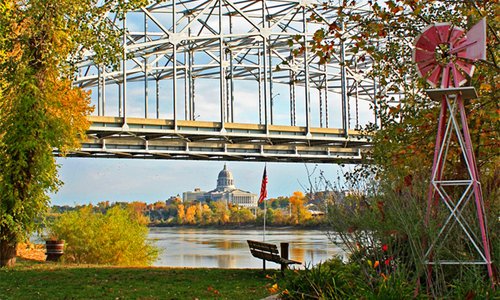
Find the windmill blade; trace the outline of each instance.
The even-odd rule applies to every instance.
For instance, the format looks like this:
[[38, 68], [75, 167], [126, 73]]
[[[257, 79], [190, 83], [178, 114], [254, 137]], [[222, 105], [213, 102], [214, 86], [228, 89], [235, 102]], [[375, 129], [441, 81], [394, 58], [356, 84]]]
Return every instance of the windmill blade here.
[[435, 58], [435, 54], [436, 53], [427, 51], [420, 49], [416, 49], [414, 52], [414, 61], [418, 61], [420, 63], [436, 62]]
[[431, 52], [435, 53], [434, 52], [436, 47], [436, 43], [433, 41], [429, 39], [430, 38], [422, 34], [417, 38], [417, 41], [415, 45], [416, 49], [419, 49]]
[[453, 26], [448, 23], [444, 23], [436, 26], [435, 27], [436, 32], [438, 37], [439, 37], [438, 40], [440, 43], [445, 43], [449, 42], [450, 31], [452, 30]]
[[434, 69], [426, 79], [428, 83], [435, 87], [438, 85], [443, 69], [440, 65], [437, 65]]
[[467, 82], [467, 78], [460, 70], [457, 66], [456, 64], [451, 64], [451, 71], [453, 75], [453, 78], [454, 86], [460, 86], [466, 83]]
[[476, 61], [477, 60], [486, 60], [486, 19], [484, 18], [471, 28], [467, 33], [467, 39], [472, 45], [466, 48], [467, 53], [466, 58]]
[[442, 88], [459, 87], [466, 83], [472, 75], [474, 71], [474, 62], [481, 59], [485, 59], [486, 53], [486, 21], [483, 19], [466, 33], [464, 29], [456, 27], [449, 23], [439, 23], [426, 27], [416, 40], [413, 52], [413, 59], [417, 66], [417, 70], [420, 76], [426, 79], [426, 81], [434, 87], [439, 86]]
[[437, 65], [439, 65], [434, 61], [432, 61], [428, 63], [419, 63], [417, 67], [417, 69], [421, 77], [425, 78], [428, 77], [432, 70], [434, 70]]
[[460, 41], [463, 38], [465, 34], [465, 30], [462, 29], [458, 27], [454, 27], [452, 31], [451, 32], [449, 42], [452, 47], [456, 47], [455, 46], [459, 40]]
[[440, 87], [443, 88], [450, 88], [448, 87], [454, 86], [453, 83], [452, 79], [450, 75], [451, 67], [450, 65], [453, 65], [450, 63], [443, 67], [441, 77], [441, 82]]
[[471, 77], [474, 71], [474, 65], [468, 61], [464, 61], [460, 59], [457, 59], [455, 63], [457, 67], [465, 73], [470, 77]]

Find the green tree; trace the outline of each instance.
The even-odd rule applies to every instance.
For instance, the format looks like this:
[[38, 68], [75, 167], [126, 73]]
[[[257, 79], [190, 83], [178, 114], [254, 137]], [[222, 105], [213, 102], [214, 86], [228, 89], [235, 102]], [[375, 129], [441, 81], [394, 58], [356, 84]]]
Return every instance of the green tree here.
[[64, 213], [52, 223], [50, 223], [48, 229], [51, 235], [65, 241], [65, 253], [63, 257], [64, 261], [74, 263], [102, 264], [136, 266], [143, 265], [150, 265], [157, 257], [159, 250], [147, 241], [148, 227], [149, 220], [135, 211], [133, 205], [126, 208], [115, 206], [104, 213], [94, 211], [90, 205], [76, 211]]
[[11, 266], [15, 264], [15, 245], [35, 230], [38, 223], [34, 221], [48, 210], [49, 200], [46, 192], [55, 192], [61, 183], [57, 177], [57, 166], [52, 154], [53, 149], [57, 148], [64, 153], [79, 146], [79, 140], [83, 137], [89, 124], [85, 116], [92, 110], [89, 106], [89, 94], [71, 85], [71, 78], [74, 72], [73, 64], [83, 51], [92, 50], [98, 63], [112, 64], [118, 62], [119, 58], [115, 55], [120, 47], [119, 33], [115, 32], [106, 22], [99, 21], [105, 12], [112, 7], [119, 13], [123, 10], [131, 8], [147, 1], [106, 1], [99, 7], [91, 0], [76, 1], [64, 0], [31, 0], [25, 1], [1, 0], [0, 8], [0, 167], [2, 171], [0, 177], [0, 266]]

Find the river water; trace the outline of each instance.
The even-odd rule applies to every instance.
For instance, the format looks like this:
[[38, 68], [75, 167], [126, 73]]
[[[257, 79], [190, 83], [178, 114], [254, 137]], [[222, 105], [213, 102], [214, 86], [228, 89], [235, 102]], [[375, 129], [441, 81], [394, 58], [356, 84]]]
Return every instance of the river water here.
[[[149, 239], [154, 241], [161, 250], [158, 260], [152, 266], [189, 267], [222, 268], [262, 268], [262, 260], [253, 257], [250, 252], [246, 240], [252, 240], [263, 241], [263, 230], [231, 229], [209, 229], [174, 227], [151, 227], [149, 233]], [[300, 261], [305, 265], [310, 266], [337, 255], [342, 256], [344, 252], [330, 242], [324, 232], [315, 230], [303, 230], [271, 229], [266, 231], [265, 241], [279, 246], [279, 242], [290, 242], [289, 259]], [[266, 262], [266, 268], [279, 268], [280, 266], [271, 262]]]

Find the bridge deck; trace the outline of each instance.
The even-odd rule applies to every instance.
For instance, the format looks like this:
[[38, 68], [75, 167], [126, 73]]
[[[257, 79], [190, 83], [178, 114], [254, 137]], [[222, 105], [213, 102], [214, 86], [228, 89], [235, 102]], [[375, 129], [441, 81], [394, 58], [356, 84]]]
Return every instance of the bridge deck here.
[[123, 118], [115, 117], [108, 117], [88, 116], [91, 125], [87, 133], [87, 139], [83, 141], [81, 150], [70, 154], [68, 156], [89, 157], [102, 157], [156, 159], [213, 160], [266, 161], [331, 163], [359, 163], [363, 152], [370, 146], [370, 138], [360, 131], [350, 130], [346, 134], [343, 129], [327, 128], [310, 128], [309, 133], [306, 127], [269, 125], [251, 124], [225, 123], [213, 122], [157, 119], [127, 118], [125, 123]]

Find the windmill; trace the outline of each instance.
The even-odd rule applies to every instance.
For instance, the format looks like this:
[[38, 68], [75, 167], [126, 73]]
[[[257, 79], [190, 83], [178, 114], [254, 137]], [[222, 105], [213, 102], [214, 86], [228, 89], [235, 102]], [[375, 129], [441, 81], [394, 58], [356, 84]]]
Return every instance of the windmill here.
[[[439, 205], [444, 205], [446, 213], [443, 220], [438, 220], [439, 227], [437, 235], [430, 242], [424, 257], [424, 261], [430, 273], [433, 265], [461, 265], [465, 264], [480, 265], [486, 265], [488, 275], [494, 285], [495, 280], [492, 263], [485, 211], [478, 171], [474, 154], [464, 105], [464, 101], [477, 98], [475, 88], [465, 85], [474, 72], [474, 62], [486, 59], [486, 22], [484, 18], [467, 32], [463, 29], [448, 23], [440, 23], [428, 26], [416, 40], [413, 59], [416, 64], [419, 75], [425, 79], [433, 88], [425, 91], [430, 98], [441, 103], [427, 207], [426, 226], [432, 218], [440, 218], [433, 213]], [[460, 259], [442, 259], [436, 255], [455, 226], [464, 233], [468, 240], [475, 259], [467, 261]], [[467, 171], [462, 174], [463, 178], [449, 178], [444, 171], [448, 157], [453, 147], [457, 148], [466, 166]], [[470, 202], [475, 202], [475, 216], [473, 220], [465, 218], [463, 213], [465, 208], [474, 204]]]

